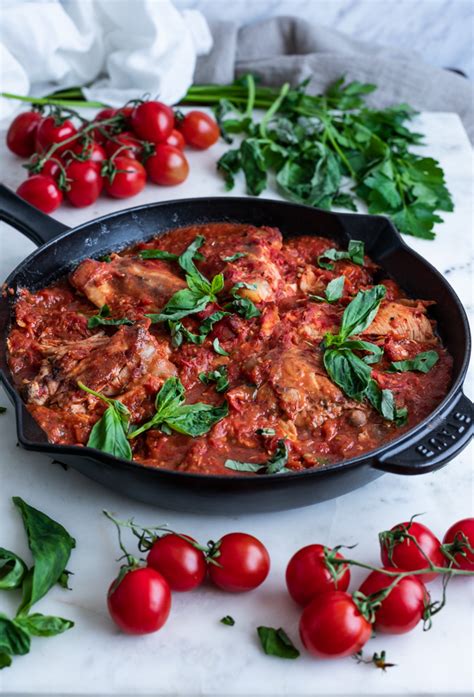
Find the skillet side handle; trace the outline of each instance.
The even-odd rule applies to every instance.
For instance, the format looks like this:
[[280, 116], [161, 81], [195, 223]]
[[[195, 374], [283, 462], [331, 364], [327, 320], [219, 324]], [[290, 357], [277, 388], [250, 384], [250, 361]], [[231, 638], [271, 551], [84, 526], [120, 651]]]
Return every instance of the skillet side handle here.
[[51, 240], [69, 228], [65, 225], [45, 214], [40, 211], [26, 202], [4, 185], [0, 183], [0, 219], [6, 222], [30, 239], [39, 246]]
[[419, 439], [382, 454], [373, 465], [377, 469], [396, 474], [421, 474], [433, 471], [444, 466], [466, 447], [473, 435], [473, 404], [462, 392], [459, 398], [447, 414], [434, 424], [431, 433], [420, 440]]

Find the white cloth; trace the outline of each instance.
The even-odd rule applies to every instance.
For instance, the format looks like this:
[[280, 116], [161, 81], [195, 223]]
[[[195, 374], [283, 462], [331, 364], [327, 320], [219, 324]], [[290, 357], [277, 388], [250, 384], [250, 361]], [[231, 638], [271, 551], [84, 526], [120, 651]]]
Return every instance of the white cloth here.
[[[24, 95], [29, 94], [41, 96], [55, 89], [89, 85], [84, 91], [87, 99], [102, 101], [117, 107], [145, 93], [169, 103], [177, 102], [191, 85], [197, 56], [208, 54], [212, 46], [212, 38], [206, 21], [200, 12], [190, 10], [179, 13], [168, 0], [0, 0], [0, 63], [1, 91]], [[0, 116], [7, 116], [17, 109], [19, 102], [0, 98]]]

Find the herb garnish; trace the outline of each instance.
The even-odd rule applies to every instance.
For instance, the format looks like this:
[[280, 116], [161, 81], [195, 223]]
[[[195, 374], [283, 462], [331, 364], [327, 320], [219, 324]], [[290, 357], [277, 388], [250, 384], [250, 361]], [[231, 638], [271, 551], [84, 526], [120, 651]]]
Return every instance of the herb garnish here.
[[235, 620], [229, 615], [222, 617], [220, 621], [220, 622], [225, 625], [230, 626], [234, 626], [235, 624]]
[[213, 348], [216, 353], [223, 356], [229, 356], [230, 354], [225, 350], [224, 350], [220, 344], [219, 340], [216, 336], [213, 341]]
[[177, 377], [170, 377], [164, 383], [157, 395], [155, 402], [156, 413], [150, 420], [128, 434], [128, 438], [132, 439], [149, 429], [161, 426], [192, 437], [200, 436], [208, 432], [213, 425], [228, 415], [228, 407], [226, 403], [220, 406], [214, 406], [202, 403], [184, 404], [185, 396], [185, 388]]
[[256, 288], [255, 284], [250, 284], [243, 282], [239, 282], [231, 288], [230, 293], [233, 298], [233, 301], [227, 304], [225, 308], [240, 315], [246, 319], [251, 319], [260, 316], [260, 311], [250, 299], [242, 296], [237, 292], [241, 288], [254, 289]]
[[111, 326], [128, 325], [132, 325], [135, 323], [130, 320], [125, 318], [119, 319], [113, 319], [109, 318], [110, 313], [110, 309], [108, 305], [103, 305], [100, 309], [98, 314], [93, 316], [88, 319], [87, 326], [90, 329], [94, 328], [100, 325]]
[[428, 373], [431, 368], [438, 362], [439, 356], [437, 352], [433, 350], [419, 353], [414, 358], [400, 361], [392, 362], [388, 372], [399, 372], [416, 371], [424, 373]]
[[128, 460], [132, 460], [132, 453], [130, 445], [127, 438], [127, 434], [130, 422], [130, 413], [125, 405], [121, 402], [117, 400], [111, 399], [85, 386], [82, 382], [77, 382], [79, 388], [105, 402], [108, 406], [102, 416], [94, 425], [91, 431], [87, 444], [88, 446]]
[[300, 653], [288, 636], [286, 632], [282, 628], [276, 629], [269, 627], [259, 626], [257, 630], [260, 641], [265, 654], [282, 658], [291, 659], [295, 659], [299, 657]]
[[226, 262], [232, 262], [245, 257], [247, 256], [247, 253], [243, 252], [237, 252], [230, 256], [222, 257], [222, 260]]
[[272, 474], [288, 472], [291, 471], [285, 467], [288, 461], [288, 449], [284, 440], [280, 439], [278, 442], [275, 452], [268, 460], [262, 463], [255, 463], [243, 462], [229, 459], [225, 461], [224, 466], [228, 469], [241, 472], [249, 472], [261, 474]]
[[325, 290], [325, 297], [310, 294], [309, 297], [312, 300], [316, 300], [322, 302], [333, 303], [341, 299], [343, 292], [345, 279], [344, 275], [334, 279], [329, 282]]
[[[162, 250], [156, 249], [146, 249], [139, 252], [139, 256], [143, 259], [158, 259], [170, 261], [179, 261], [179, 255], [177, 254]], [[203, 255], [198, 252], [194, 253], [194, 258], [198, 260], [202, 260], [204, 258]]]
[[276, 432], [275, 433], [275, 429], [271, 428], [260, 428], [256, 429], [256, 435], [270, 436], [274, 436]]
[[175, 347], [179, 347], [185, 340], [196, 345], [202, 345], [213, 328], [215, 324], [231, 313], [224, 311], [216, 311], [210, 315], [203, 321], [199, 327], [198, 334], [192, 332], [185, 328], [181, 321], [177, 321], [169, 320], [168, 325], [171, 333], [172, 343]]
[[362, 241], [354, 240], [350, 240], [349, 242], [347, 251], [341, 251], [331, 247], [318, 257], [317, 262], [320, 267], [330, 270], [334, 270], [334, 264], [323, 261], [328, 258], [330, 261], [349, 260], [356, 264], [363, 266], [364, 264], [364, 244]]
[[217, 393], [224, 392], [229, 388], [229, 381], [227, 373], [227, 365], [221, 365], [216, 368], [212, 370], [207, 372], [203, 372], [199, 373], [198, 377], [200, 381], [204, 384], [208, 385], [215, 382], [215, 388]]

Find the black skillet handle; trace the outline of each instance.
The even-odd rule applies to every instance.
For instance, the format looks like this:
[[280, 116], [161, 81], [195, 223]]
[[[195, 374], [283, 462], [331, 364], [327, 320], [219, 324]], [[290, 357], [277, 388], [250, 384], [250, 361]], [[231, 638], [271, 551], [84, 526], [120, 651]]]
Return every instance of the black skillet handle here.
[[56, 237], [61, 233], [69, 229], [67, 226], [45, 214], [40, 211], [26, 202], [4, 185], [0, 183], [0, 219], [11, 225], [39, 246]]
[[451, 408], [449, 412], [433, 423], [431, 432], [421, 439], [415, 439], [381, 455], [373, 466], [377, 469], [396, 474], [421, 474], [435, 470], [445, 465], [463, 450], [473, 436], [473, 404], [462, 392], [459, 398]]

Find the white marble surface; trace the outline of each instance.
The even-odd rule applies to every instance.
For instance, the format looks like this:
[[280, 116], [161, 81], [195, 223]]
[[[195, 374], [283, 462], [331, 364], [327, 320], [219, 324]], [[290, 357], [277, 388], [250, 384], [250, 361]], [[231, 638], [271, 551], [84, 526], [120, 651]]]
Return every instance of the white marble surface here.
[[[384, 650], [397, 666], [384, 673], [346, 658], [333, 662], [315, 661], [303, 652], [297, 662], [265, 657], [258, 646], [255, 629], [257, 625], [283, 626], [301, 649], [297, 631], [299, 612], [286, 595], [283, 582], [285, 565], [295, 549], [312, 542], [358, 544], [357, 557], [377, 564], [377, 533], [419, 511], [440, 536], [454, 520], [473, 514], [472, 446], [441, 471], [418, 477], [387, 475], [358, 491], [314, 507], [273, 514], [211, 517], [174, 513], [139, 504], [108, 491], [71, 470], [67, 472], [44, 457], [20, 450], [17, 446], [12, 409], [0, 417], [0, 545], [28, 555], [22, 527], [9, 499], [17, 494], [64, 524], [79, 541], [68, 566], [74, 573], [71, 592], [56, 588], [36, 606], [39, 611], [69, 617], [77, 623], [74, 629], [57, 638], [35, 640], [30, 655], [16, 659], [12, 667], [0, 672], [0, 693], [7, 695], [239, 695], [243, 696], [356, 695], [467, 695], [473, 691], [473, 582], [453, 580], [447, 607], [436, 619], [432, 630], [424, 634], [420, 626], [407, 636], [381, 636], [368, 642], [367, 652]], [[103, 508], [148, 524], [164, 522], [203, 541], [240, 529], [259, 536], [269, 548], [273, 568], [267, 582], [253, 593], [236, 597], [206, 586], [192, 593], [174, 595], [171, 618], [159, 633], [138, 639], [119, 634], [107, 615], [104, 595], [117, 570], [115, 531], [101, 513]], [[456, 204], [455, 213], [445, 215], [436, 241], [407, 240], [446, 274], [467, 307], [472, 308], [471, 270], [472, 256], [472, 152], [458, 117], [450, 114], [422, 114], [416, 126], [427, 134], [428, 152], [441, 160]], [[223, 185], [214, 173], [214, 162], [224, 146], [218, 145], [212, 151], [192, 154], [190, 180], [175, 190], [149, 187], [133, 204], [167, 198], [224, 194]], [[4, 224], [0, 230], [0, 275], [2, 279], [33, 249], [33, 245]], [[71, 225], [123, 207], [123, 203], [103, 199], [93, 207], [81, 210], [62, 208], [56, 217]], [[14, 188], [24, 175], [17, 160], [5, 152], [1, 133], [0, 155], [6, 183]], [[0, 594], [0, 612], [13, 611], [15, 598]], [[229, 613], [237, 620], [234, 628], [221, 625], [218, 620]], [[6, 404], [6, 396], [0, 389], [0, 404]], [[362, 576], [354, 572], [355, 586]], [[430, 586], [439, 595], [439, 583]]]
[[360, 39], [413, 52], [418, 52], [424, 61], [435, 66], [460, 68], [472, 78], [474, 77], [474, 3], [470, 0], [235, 0], [229, 3], [218, 0], [173, 0], [176, 7], [199, 9], [210, 19], [230, 20], [245, 24], [276, 16], [289, 15], [297, 16], [322, 26], [328, 26]]

